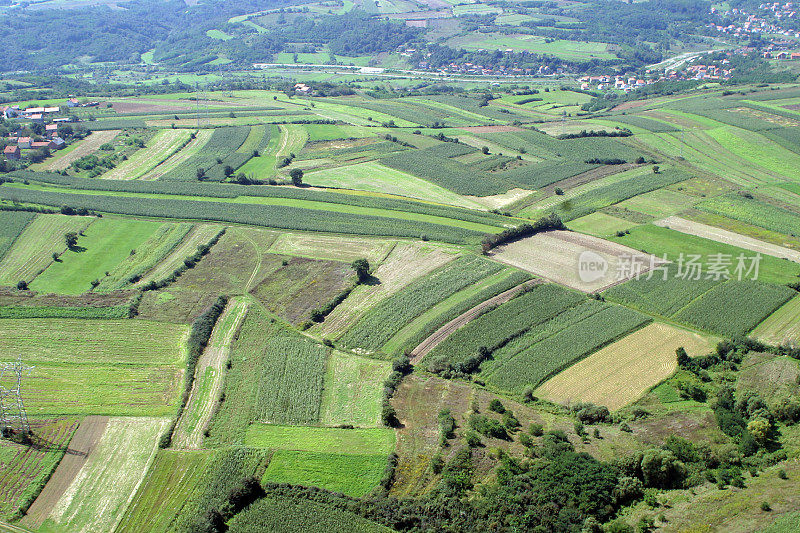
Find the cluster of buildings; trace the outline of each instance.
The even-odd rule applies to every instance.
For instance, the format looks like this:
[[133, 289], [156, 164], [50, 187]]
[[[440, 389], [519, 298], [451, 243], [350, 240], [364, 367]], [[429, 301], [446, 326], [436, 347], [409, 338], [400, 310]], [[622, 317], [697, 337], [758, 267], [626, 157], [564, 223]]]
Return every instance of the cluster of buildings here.
[[780, 22], [784, 20], [791, 20], [798, 17], [796, 9], [792, 2], [782, 3], [776, 2], [759, 5], [759, 14], [749, 13], [742, 9], [735, 8], [721, 13], [715, 8], [711, 7], [711, 13], [720, 14], [731, 22], [724, 26], [712, 23], [708, 26], [718, 32], [738, 37], [742, 37], [754, 34], [782, 35], [787, 37], [800, 38], [800, 32], [786, 28]]
[[611, 89], [621, 90], [628, 92], [654, 82], [656, 80], [649, 80], [639, 79], [635, 77], [627, 77], [619, 75], [613, 76], [604, 75], [602, 76], [585, 76], [579, 79], [581, 83], [581, 90], [591, 90], [596, 89], [601, 91]]
[[24, 150], [36, 150], [40, 149], [57, 150], [64, 147], [66, 143], [58, 134], [57, 124], [49, 124], [45, 126], [45, 137], [41, 140], [34, 140], [34, 138], [29, 136], [23, 136], [19, 132], [10, 134], [7, 139], [9, 144], [5, 146], [3, 154], [7, 160], [17, 160], [21, 159]]

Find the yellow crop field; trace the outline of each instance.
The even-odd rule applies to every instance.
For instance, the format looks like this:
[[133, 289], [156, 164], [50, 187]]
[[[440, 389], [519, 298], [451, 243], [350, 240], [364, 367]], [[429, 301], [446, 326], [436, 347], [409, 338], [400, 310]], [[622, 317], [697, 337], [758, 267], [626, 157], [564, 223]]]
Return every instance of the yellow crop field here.
[[650, 388], [671, 375], [676, 369], [676, 348], [683, 346], [690, 356], [702, 355], [712, 350], [717, 340], [661, 323], [654, 323], [598, 351], [550, 379], [536, 390], [536, 395], [558, 403], [589, 402], [616, 410], [634, 401]]

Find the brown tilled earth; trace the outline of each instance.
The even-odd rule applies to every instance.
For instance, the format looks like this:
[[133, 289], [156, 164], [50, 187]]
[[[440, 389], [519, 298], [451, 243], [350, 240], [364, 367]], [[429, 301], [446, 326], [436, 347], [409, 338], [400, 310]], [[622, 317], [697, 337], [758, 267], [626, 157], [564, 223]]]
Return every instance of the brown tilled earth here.
[[76, 477], [105, 432], [109, 418], [105, 416], [87, 416], [75, 432], [70, 442], [66, 453], [42, 491], [30, 507], [20, 524], [32, 529], [37, 529], [48, 517], [59, 500]]
[[470, 126], [458, 128], [465, 131], [477, 133], [507, 132], [513, 132], [524, 131], [523, 129], [515, 126], [505, 125], [498, 125], [494, 126]]

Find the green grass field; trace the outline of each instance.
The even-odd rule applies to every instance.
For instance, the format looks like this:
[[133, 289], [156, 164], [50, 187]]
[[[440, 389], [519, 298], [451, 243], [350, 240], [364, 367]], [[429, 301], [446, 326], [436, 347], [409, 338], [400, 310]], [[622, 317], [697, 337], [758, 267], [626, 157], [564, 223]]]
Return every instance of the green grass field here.
[[359, 455], [380, 454], [386, 455], [392, 451], [395, 442], [394, 431], [388, 428], [365, 428], [347, 429], [300, 426], [282, 426], [257, 423], [249, 426], [244, 441], [245, 445], [258, 448], [265, 448], [323, 453], [328, 452]]
[[188, 502], [195, 495], [206, 480], [207, 472], [214, 458], [214, 453], [207, 451], [192, 451], [160, 450], [118, 527], [119, 533], [144, 533], [153, 532], [166, 533], [173, 530], [174, 524]]
[[762, 322], [754, 329], [751, 335], [767, 343], [780, 345], [785, 344], [792, 345], [796, 345], [800, 343], [800, 297], [794, 297]]
[[0, 259], [2, 259], [24, 229], [34, 218], [34, 214], [26, 212], [0, 211]]
[[296, 485], [319, 487], [354, 497], [362, 497], [378, 485], [386, 464], [386, 455], [365, 455], [307, 452], [302, 451], [276, 450], [273, 455], [262, 479], [264, 483], [288, 483]]
[[150, 172], [160, 164], [168, 159], [189, 142], [191, 131], [183, 129], [162, 129], [142, 148], [137, 151], [125, 161], [102, 176], [105, 179], [122, 179], [126, 180], [139, 178]]
[[184, 355], [182, 343], [186, 330], [185, 326], [135, 320], [15, 319], [3, 319], [0, 331], [0, 358], [12, 360], [19, 356], [26, 362], [36, 366], [26, 387], [28, 416], [46, 416], [72, 414], [99, 414], [136, 416], [171, 414], [178, 399]]
[[382, 384], [391, 372], [390, 363], [334, 351], [328, 359], [320, 412], [320, 422], [324, 425], [333, 426], [347, 424], [357, 427], [377, 427], [380, 423], [381, 399]]
[[95, 219], [88, 217], [83, 217], [46, 214], [39, 214], [21, 233], [12, 247], [0, 260], [0, 285], [16, 285], [19, 281], [23, 280], [29, 283], [53, 262], [52, 253], [62, 254], [66, 249], [65, 234], [69, 232], [79, 232], [85, 230]]
[[161, 261], [165, 259], [178, 247], [193, 228], [193, 224], [183, 223], [177, 224], [164, 224], [155, 230], [152, 235], [131, 254], [109, 272], [109, 275], [100, 279], [100, 283], [94, 290], [101, 292], [121, 289], [135, 283], [159, 265]]
[[349, 166], [309, 172], [303, 179], [310, 185], [377, 192], [403, 196], [464, 207], [482, 207], [478, 203], [464, 198], [453, 192], [435, 184], [402, 171], [384, 166], [377, 162], [367, 162]]
[[518, 52], [525, 51], [542, 54], [547, 54], [569, 60], [612, 59], [616, 56], [612, 53], [607, 51], [606, 43], [571, 41], [557, 39], [547, 43], [543, 37], [523, 35], [506, 35], [498, 33], [496, 34], [482, 34], [478, 37], [472, 34], [447, 41], [450, 46], [472, 50], [480, 49], [491, 50], [503, 50], [510, 49]]
[[91, 281], [102, 279], [106, 271], [110, 271], [131, 254], [131, 250], [137, 249], [161, 227], [161, 223], [148, 221], [104, 218], [95, 221], [85, 230], [85, 236], [79, 236], [77, 247], [62, 254], [59, 262], [54, 262], [30, 284], [33, 290], [69, 294], [78, 294], [92, 290]]

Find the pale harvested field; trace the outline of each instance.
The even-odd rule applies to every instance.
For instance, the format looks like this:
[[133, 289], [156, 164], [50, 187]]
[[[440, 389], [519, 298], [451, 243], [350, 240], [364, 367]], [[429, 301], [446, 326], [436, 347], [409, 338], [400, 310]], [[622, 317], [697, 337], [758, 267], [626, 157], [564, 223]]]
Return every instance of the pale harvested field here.
[[195, 377], [189, 399], [175, 430], [173, 444], [175, 448], [198, 449], [202, 446], [204, 433], [219, 402], [223, 386], [224, 366], [229, 357], [231, 344], [247, 314], [248, 303], [239, 298], [234, 298], [228, 305], [218, 320], [211, 337], [196, 366]]
[[30, 507], [20, 523], [29, 529], [37, 529], [48, 516], [86, 463], [88, 458], [95, 448], [106, 430], [109, 418], [104, 416], [88, 416], [83, 420], [71, 439], [65, 455], [39, 495]]
[[672, 216], [653, 223], [656, 225], [675, 230], [679, 232], [696, 236], [776, 257], [786, 259], [800, 263], [800, 251], [794, 250], [712, 226], [684, 219], [677, 216]]
[[671, 375], [677, 367], [675, 350], [682, 346], [690, 356], [699, 356], [711, 352], [717, 340], [661, 323], [653, 323], [596, 352], [548, 380], [534, 392], [538, 395], [552, 401], [565, 404], [580, 402], [589, 402], [616, 410], [634, 401], [651, 388]]
[[98, 150], [101, 145], [114, 139], [122, 130], [94, 131], [84, 139], [72, 150], [61, 155], [57, 152], [52, 158], [42, 163], [37, 169], [44, 171], [55, 171], [67, 169], [73, 162]]
[[58, 530], [83, 533], [106, 532], [114, 531], [135, 494], [158, 450], [158, 439], [169, 423], [167, 418], [111, 418], [99, 442], [78, 474], [58, 501], [50, 515], [50, 519], [58, 525]]
[[[496, 248], [490, 255], [494, 259], [529, 272], [552, 281], [588, 293], [597, 292], [636, 276], [627, 266], [630, 262], [625, 258], [636, 257], [643, 266], [640, 272], [644, 273], [650, 266], [650, 256], [636, 250], [599, 238], [567, 231], [557, 230], [537, 234]], [[586, 254], [589, 260], [603, 262], [607, 265], [606, 272], [595, 279], [581, 279], [578, 269], [579, 261], [586, 258], [581, 255]]]
[[788, 344], [792, 346], [796, 346], [800, 345], [800, 296], [796, 296], [777, 310], [754, 329], [750, 335], [768, 344]]
[[496, 195], [483, 197], [473, 196], [465, 196], [463, 197], [469, 200], [474, 201], [490, 209], [501, 209], [528, 196], [534, 192], [534, 191], [518, 188], [514, 188], [504, 193]]
[[141, 177], [142, 180], [155, 180], [177, 167], [186, 160], [197, 153], [209, 140], [213, 132], [211, 129], [202, 129], [197, 132], [195, 139], [190, 141], [184, 148], [175, 153], [163, 162]]
[[395, 293], [413, 281], [456, 258], [457, 254], [423, 243], [398, 243], [385, 260], [372, 274], [380, 282], [372, 285], [360, 285], [319, 325], [310, 331], [324, 337], [338, 337], [350, 326], [356, 322], [366, 311], [379, 302]]
[[187, 235], [182, 242], [162, 261], [152, 270], [142, 277], [137, 286], [143, 285], [151, 281], [159, 281], [169, 276], [182, 264], [184, 259], [196, 252], [198, 246], [207, 243], [222, 230], [222, 226], [213, 224], [198, 224]]
[[306, 234], [283, 233], [276, 240], [267, 252], [271, 253], [317, 259], [350, 262], [356, 259], [365, 258], [373, 265], [380, 263], [395, 246], [395, 241], [388, 241], [384, 239], [373, 239]]
[[79, 232], [85, 229], [96, 218], [88, 217], [69, 216], [54, 214], [39, 214], [23, 231], [12, 247], [0, 262], [0, 284], [15, 285], [18, 281], [23, 280], [30, 282], [53, 262], [52, 253], [62, 254], [66, 249], [65, 234], [69, 232]]
[[477, 133], [509, 132], [513, 132], [524, 131], [523, 129], [515, 126], [505, 125], [498, 125], [494, 126], [469, 126], [457, 128], [465, 131]]

